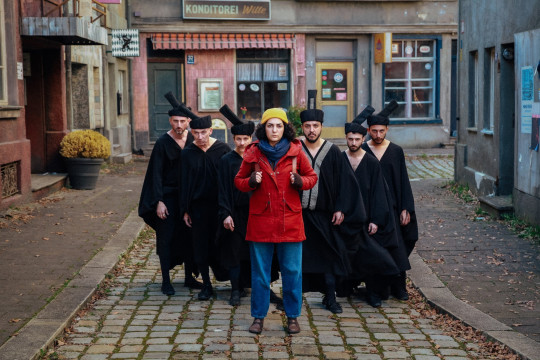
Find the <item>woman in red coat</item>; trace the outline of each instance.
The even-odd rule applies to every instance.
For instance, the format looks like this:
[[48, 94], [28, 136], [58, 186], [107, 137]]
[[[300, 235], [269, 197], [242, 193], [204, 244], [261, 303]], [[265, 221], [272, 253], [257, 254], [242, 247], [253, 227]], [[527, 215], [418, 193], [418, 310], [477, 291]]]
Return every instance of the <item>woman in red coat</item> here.
[[317, 177], [303, 151], [300, 142], [294, 139], [294, 129], [288, 122], [286, 114], [282, 109], [274, 108], [265, 111], [256, 130], [256, 135], [259, 140], [246, 148], [243, 161], [234, 182], [239, 190], [246, 192], [252, 191], [246, 237], [250, 244], [252, 281], [251, 314], [255, 319], [248, 331], [261, 334], [269, 306], [270, 292], [270, 273], [274, 249], [277, 253], [282, 279], [284, 308], [288, 319], [288, 333], [298, 333], [300, 329], [297, 319], [301, 312], [302, 296], [302, 242], [305, 238], [299, 190], [310, 190], [317, 182]]

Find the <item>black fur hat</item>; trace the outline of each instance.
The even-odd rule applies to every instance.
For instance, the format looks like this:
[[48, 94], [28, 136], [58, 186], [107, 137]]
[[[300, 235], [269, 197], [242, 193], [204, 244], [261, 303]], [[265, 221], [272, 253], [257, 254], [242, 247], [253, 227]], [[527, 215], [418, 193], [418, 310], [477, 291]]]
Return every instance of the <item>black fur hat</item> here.
[[192, 119], [189, 125], [191, 129], [207, 129], [212, 127], [212, 122], [211, 117], [209, 114], [208, 116], [191, 118]]
[[367, 119], [368, 126], [377, 125], [384, 125], [388, 126], [389, 124], [389, 116], [394, 110], [398, 108], [398, 104], [396, 100], [392, 100], [382, 111], [375, 115], [370, 115]]
[[252, 136], [255, 128], [255, 124], [251, 121], [244, 123], [237, 115], [233, 113], [231, 109], [225, 104], [219, 109], [220, 113], [224, 115], [233, 125], [231, 128], [231, 133], [234, 135], [245, 135]]
[[190, 109], [183, 104], [179, 102], [173, 94], [172, 92], [167, 92], [164, 96], [169, 102], [173, 108], [167, 112], [169, 116], [176, 116], [187, 117], [191, 119], [193, 119], [197, 117], [198, 116], [193, 113], [192, 114], [191, 109]]
[[345, 132], [346, 134], [350, 132], [359, 133], [365, 136], [367, 132], [367, 128], [362, 125], [366, 120], [375, 110], [374, 108], [369, 105], [361, 112], [361, 113], [356, 116], [354, 120], [350, 123], [346, 123], [345, 126]]
[[318, 109], [309, 109], [302, 111], [300, 114], [301, 123], [303, 123], [307, 121], [318, 121], [322, 123], [323, 123], [324, 119], [324, 113], [322, 110]]

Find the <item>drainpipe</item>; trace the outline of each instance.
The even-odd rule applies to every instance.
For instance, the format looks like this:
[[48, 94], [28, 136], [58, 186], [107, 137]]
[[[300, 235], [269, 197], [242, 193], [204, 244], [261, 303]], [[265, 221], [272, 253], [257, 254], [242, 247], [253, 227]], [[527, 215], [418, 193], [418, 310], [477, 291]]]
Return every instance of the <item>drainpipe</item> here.
[[[133, 153], [139, 153], [141, 149], [137, 147], [135, 130], [134, 117], [134, 108], [132, 98], [133, 100], [132, 71], [132, 60], [128, 58], [127, 60], [128, 70], [128, 80], [129, 102], [129, 115], [131, 131], [130, 130], [131, 136], [131, 147]], [[127, 29], [131, 28], [131, 18], [129, 1], [125, 1], [125, 12], [127, 19]]]
[[71, 45], [65, 45], [65, 66], [66, 88], [66, 104], [67, 126], [68, 130], [73, 130], [73, 114], [72, 91], [72, 73], [71, 50]]

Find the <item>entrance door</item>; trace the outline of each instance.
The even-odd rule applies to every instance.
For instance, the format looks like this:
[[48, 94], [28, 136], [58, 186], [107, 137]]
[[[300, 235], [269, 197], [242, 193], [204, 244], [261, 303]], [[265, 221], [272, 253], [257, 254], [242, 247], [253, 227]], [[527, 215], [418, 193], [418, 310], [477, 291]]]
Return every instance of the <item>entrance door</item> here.
[[31, 144], [31, 173], [42, 173], [47, 171], [46, 156], [46, 142], [44, 88], [43, 58], [42, 53], [37, 51], [30, 53], [31, 61], [31, 76], [25, 78], [25, 87], [27, 102], [25, 107], [26, 125], [26, 135]]
[[344, 124], [353, 120], [353, 100], [354, 96], [353, 85], [353, 62], [317, 62], [316, 69], [317, 107], [323, 110], [325, 114], [324, 119], [324, 128], [321, 136], [324, 138], [343, 138]]
[[172, 107], [164, 96], [167, 92], [171, 91], [181, 103], [183, 100], [183, 64], [175, 63], [148, 63], [148, 86], [149, 114], [149, 140], [152, 142], [156, 141], [161, 135], [170, 129], [168, 112]]

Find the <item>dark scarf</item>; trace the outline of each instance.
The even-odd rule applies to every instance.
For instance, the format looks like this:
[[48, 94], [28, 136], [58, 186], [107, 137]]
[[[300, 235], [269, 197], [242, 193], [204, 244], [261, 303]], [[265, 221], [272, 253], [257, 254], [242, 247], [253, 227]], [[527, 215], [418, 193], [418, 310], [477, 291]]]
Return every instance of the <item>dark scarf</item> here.
[[290, 141], [284, 138], [282, 138], [275, 146], [271, 146], [266, 140], [259, 140], [259, 148], [261, 151], [268, 159], [274, 169], [276, 163], [287, 153], [290, 147]]

